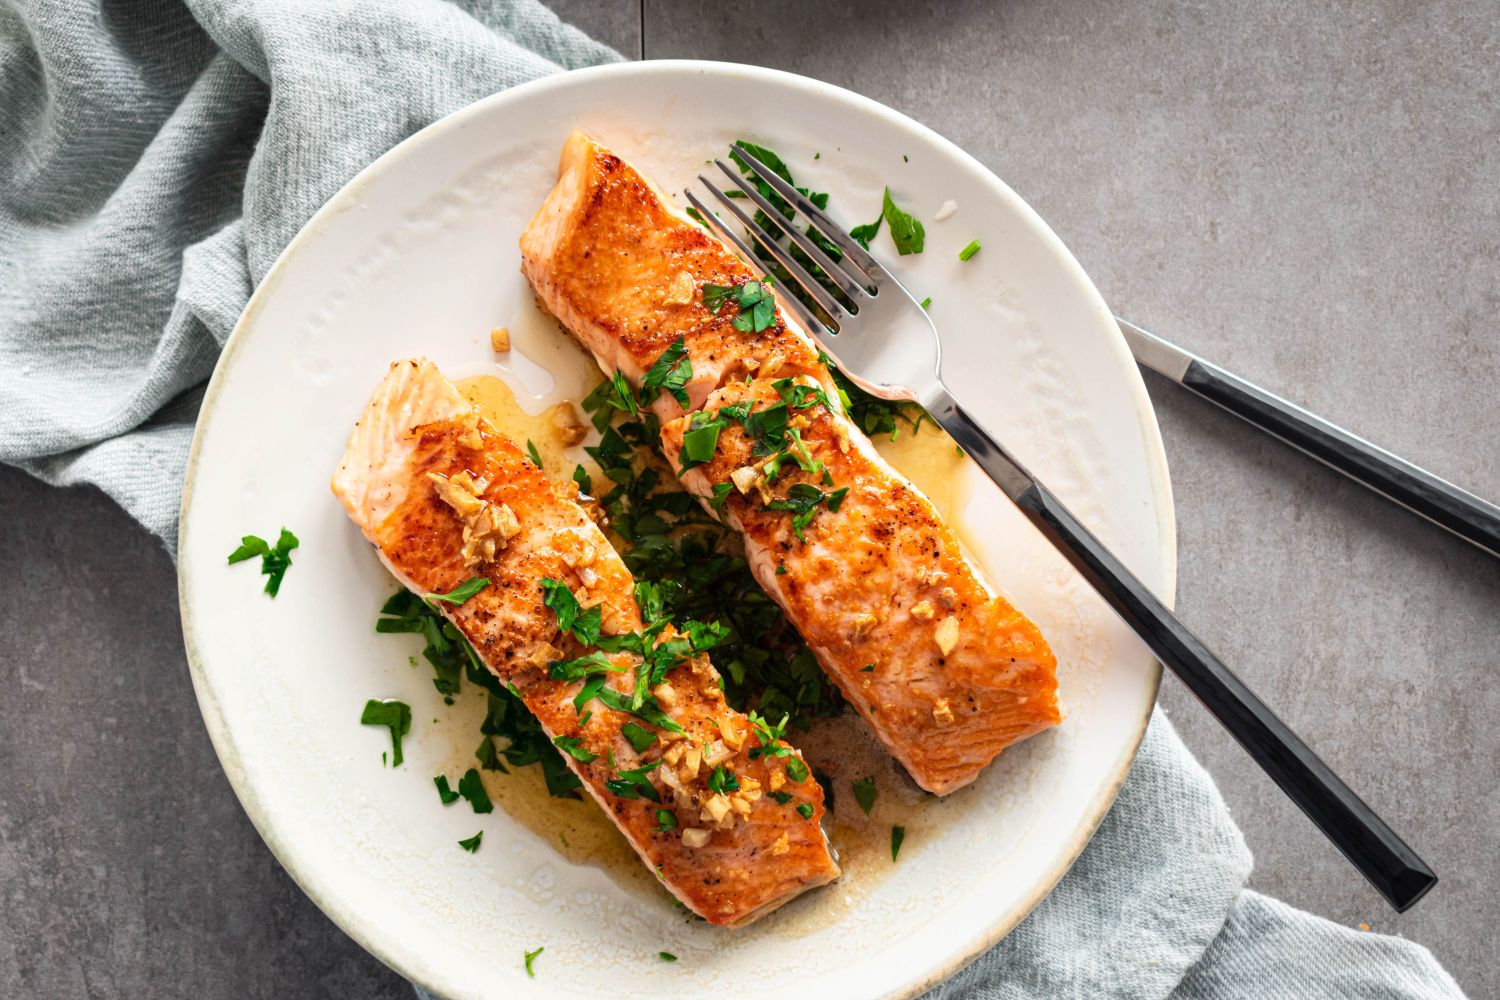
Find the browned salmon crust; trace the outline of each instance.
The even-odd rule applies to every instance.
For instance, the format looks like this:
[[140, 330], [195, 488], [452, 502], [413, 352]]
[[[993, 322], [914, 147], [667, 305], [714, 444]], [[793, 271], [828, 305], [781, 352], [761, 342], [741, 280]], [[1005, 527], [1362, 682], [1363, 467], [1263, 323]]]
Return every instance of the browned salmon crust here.
[[[565, 144], [558, 182], [521, 238], [523, 269], [542, 302], [594, 355], [606, 372], [619, 369], [635, 384], [665, 350], [681, 337], [693, 367], [686, 408], [663, 393], [651, 405], [662, 421], [662, 452], [676, 468], [691, 415], [749, 401], [759, 410], [779, 402], [789, 379], [823, 391], [827, 403], [795, 412], [812, 459], [826, 466], [826, 478], [784, 463], [778, 478], [731, 490], [719, 516], [742, 533], [755, 576], [806, 639], [824, 668], [880, 739], [922, 787], [942, 795], [970, 782], [1004, 747], [1059, 722], [1055, 658], [1036, 626], [1002, 597], [970, 560], [928, 499], [880, 458], [866, 437], [843, 413], [830, 376], [807, 336], [782, 314], [763, 332], [734, 329], [735, 305], [711, 313], [703, 303], [702, 285], [736, 286], [756, 276], [730, 249], [686, 216], [618, 156], [577, 132]], [[756, 479], [764, 458], [731, 419], [710, 462], [685, 472], [682, 483], [706, 502], [737, 475], [744, 484]], [[823, 505], [798, 539], [786, 511], [771, 508], [799, 483], [849, 491], [835, 511]]]
[[[498, 434], [428, 361], [394, 364], [358, 423], [332, 485], [334, 492], [398, 578], [416, 593], [448, 592], [477, 575], [490, 583], [459, 607], [440, 605], [490, 670], [520, 696], [552, 738], [576, 739], [578, 752], [563, 758], [667, 888], [691, 910], [717, 925], [740, 926], [840, 874], [821, 828], [824, 796], [794, 749], [779, 741], [764, 747], [747, 718], [725, 704], [717, 674], [705, 655], [685, 657], [667, 673], [654, 698], [683, 732], [673, 733], [596, 700], [574, 705], [584, 681], [552, 680], [548, 665], [589, 652], [559, 629], [555, 613], [544, 604], [543, 579], [563, 581], [584, 606], [601, 605], [604, 635], [621, 635], [643, 627], [630, 573], [583, 507], [552, 485], [515, 445]], [[609, 657], [622, 672], [607, 675], [612, 690], [633, 691], [639, 657], [622, 651]], [[625, 771], [650, 768], [636, 797], [623, 796], [605, 784]], [[739, 788], [726, 794], [706, 787], [715, 766], [733, 774]], [[651, 745], [638, 752], [622, 730], [628, 722], [655, 735]]]

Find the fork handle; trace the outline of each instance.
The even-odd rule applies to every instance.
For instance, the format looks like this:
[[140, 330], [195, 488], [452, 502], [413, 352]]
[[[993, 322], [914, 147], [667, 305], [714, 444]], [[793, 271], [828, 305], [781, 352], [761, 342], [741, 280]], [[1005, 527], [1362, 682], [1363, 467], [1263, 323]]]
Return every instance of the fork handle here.
[[924, 401], [930, 414], [962, 446], [1029, 519], [1070, 562], [1167, 668], [1179, 677], [1260, 766], [1344, 854], [1398, 912], [1411, 907], [1438, 881], [1435, 873], [1351, 789], [1226, 666], [1044, 486], [983, 429], [944, 389], [937, 399]]

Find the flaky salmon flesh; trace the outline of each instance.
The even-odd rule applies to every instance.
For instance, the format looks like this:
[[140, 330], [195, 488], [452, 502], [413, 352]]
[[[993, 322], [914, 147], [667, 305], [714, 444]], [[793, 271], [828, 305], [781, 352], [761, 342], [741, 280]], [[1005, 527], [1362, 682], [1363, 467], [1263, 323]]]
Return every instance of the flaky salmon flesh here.
[[736, 290], [757, 278], [745, 263], [618, 156], [579, 132], [563, 146], [558, 182], [521, 236], [522, 266], [540, 301], [609, 373], [619, 370], [635, 388], [669, 348], [685, 352], [690, 369], [678, 394], [657, 392], [649, 405], [662, 422], [662, 454], [680, 473], [683, 484], [742, 536], [755, 577], [813, 649], [822, 667], [880, 740], [922, 788], [943, 795], [967, 784], [1006, 747], [1059, 722], [1055, 656], [1036, 626], [1006, 600], [965, 553], [928, 498], [885, 462], [847, 414], [831, 375], [808, 335], [778, 308], [767, 324], [742, 318]]
[[[825, 813], [822, 790], [800, 756], [760, 719], [753, 720], [726, 705], [716, 670], [695, 644], [694, 631], [644, 621], [630, 572], [587, 512], [489, 424], [430, 361], [408, 360], [393, 364], [359, 420], [332, 483], [333, 491], [398, 580], [417, 594], [447, 593], [478, 577], [488, 583], [459, 606], [434, 602], [462, 633], [487, 668], [526, 703], [586, 789], [667, 888], [692, 911], [717, 925], [740, 926], [840, 874], [821, 826]], [[576, 601], [576, 618], [565, 633], [556, 608]], [[572, 598], [559, 602], [562, 585]]]

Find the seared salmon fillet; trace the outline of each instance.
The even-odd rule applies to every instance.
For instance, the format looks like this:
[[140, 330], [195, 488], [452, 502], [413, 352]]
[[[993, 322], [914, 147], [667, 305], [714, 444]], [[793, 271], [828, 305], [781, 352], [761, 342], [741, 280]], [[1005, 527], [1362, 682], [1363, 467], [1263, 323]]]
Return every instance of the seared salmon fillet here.
[[638, 591], [623, 562], [585, 510], [489, 425], [429, 361], [409, 360], [394, 364], [360, 418], [332, 483], [334, 493], [398, 579], [416, 594], [444, 594], [479, 578], [486, 585], [460, 604], [433, 601], [471, 644], [483, 664], [535, 714], [585, 788], [670, 891], [694, 912], [715, 924], [740, 926], [840, 874], [820, 825], [825, 814], [822, 791], [800, 756], [766, 721], [745, 716], [726, 705], [717, 673], [702, 650], [711, 628], [690, 622], [683, 633], [651, 615], [650, 590]]
[[743, 321], [731, 289], [744, 286], [756, 276], [728, 247], [683, 214], [621, 158], [577, 132], [565, 143], [558, 182], [521, 238], [523, 269], [543, 305], [611, 372], [617, 369], [636, 387], [667, 350], [685, 352], [691, 367], [683, 387], [686, 403], [660, 391], [643, 397], [662, 422], [662, 452], [688, 488], [742, 536], [756, 578], [806, 640], [823, 668], [881, 741], [924, 789], [943, 795], [971, 782], [1006, 746], [1059, 722], [1055, 656], [1035, 625], [1004, 598], [966, 555], [927, 497], [881, 459], [866, 436], [849, 420], [827, 369], [806, 334], [778, 309], [766, 325]]

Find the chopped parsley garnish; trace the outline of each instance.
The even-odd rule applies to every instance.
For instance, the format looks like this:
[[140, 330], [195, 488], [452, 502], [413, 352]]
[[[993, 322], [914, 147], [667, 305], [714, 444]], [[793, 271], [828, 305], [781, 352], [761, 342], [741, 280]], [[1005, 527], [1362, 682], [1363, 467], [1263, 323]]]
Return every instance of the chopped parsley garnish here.
[[566, 661], [556, 661], [549, 666], [549, 674], [552, 679], [568, 681], [579, 680], [609, 672], [624, 673], [626, 669], [616, 665], [609, 659], [607, 654], [598, 649], [584, 656]]
[[619, 771], [615, 777], [605, 781], [606, 788], [618, 797], [630, 799], [644, 798], [660, 804], [661, 800], [659, 793], [654, 785], [646, 775], [660, 765], [661, 761], [657, 760], [636, 769]]
[[592, 492], [592, 481], [584, 467], [580, 464], [576, 464], [572, 477], [573, 481], [578, 485], [580, 494], [584, 496], [591, 496]]
[[803, 803], [796, 806], [796, 811], [806, 819], [812, 818], [815, 810], [811, 803]]
[[655, 815], [660, 831], [665, 832], [669, 831], [678, 827], [679, 822], [675, 814], [671, 810], [662, 809], [656, 811]]
[[451, 789], [448, 779], [445, 775], [438, 775], [433, 780], [443, 805], [448, 805], [460, 798], [459, 794]]
[[868, 250], [871, 242], [879, 233], [884, 217], [882, 212], [873, 222], [853, 227], [850, 231], [850, 236], [864, 248]]
[[977, 238], [969, 242], [959, 253], [959, 260], [966, 262], [981, 250], [981, 243]]
[[536, 958], [545, 951], [545, 947], [540, 947], [532, 951], [523, 951], [526, 972], [528, 977], [535, 978], [533, 963]]
[[800, 758], [794, 757], [788, 757], [785, 765], [788, 776], [794, 781], [798, 783], [802, 783], [808, 778], [809, 774], [807, 767]]
[[713, 495], [710, 503], [712, 508], [716, 511], [721, 511], [723, 506], [734, 487], [731, 482], [714, 484], [713, 489]]
[[[639, 404], [622, 372], [617, 370], [607, 379], [602, 382], [584, 399], [582, 404], [586, 411], [592, 414], [592, 423], [601, 434], [610, 423], [613, 415], [611, 411], [619, 411], [635, 417], [639, 412]], [[574, 478], [579, 478], [576, 470]]]
[[622, 728], [622, 733], [635, 751], [639, 754], [649, 748], [656, 740], [655, 734], [631, 722], [627, 722]]
[[283, 526], [275, 546], [271, 545], [262, 538], [252, 535], [242, 536], [241, 545], [228, 556], [228, 563], [232, 565], [257, 556], [261, 557], [261, 573], [267, 577], [264, 592], [274, 599], [277, 595], [284, 576], [291, 563], [290, 552], [301, 544], [295, 535]]
[[920, 307], [925, 310], [925, 309], [929, 308], [932, 303], [932, 297], [929, 296], [923, 299], [919, 304]]
[[883, 196], [882, 216], [888, 225], [891, 237], [897, 248], [899, 254], [903, 256], [922, 253], [925, 242], [925, 231], [921, 222], [898, 207], [892, 198], [888, 186]]
[[904, 826], [892, 826], [891, 835], [891, 854], [893, 862], [896, 861], [905, 837], [905, 831]]
[[[417, 633], [427, 641], [422, 653], [434, 671], [434, 687], [451, 703], [464, 677], [487, 692], [487, 711], [480, 728], [484, 738], [475, 755], [485, 769], [506, 771], [499, 758], [513, 767], [541, 764], [548, 792], [555, 797], [576, 798], [581, 781], [570, 771], [536, 719], [512, 688], [502, 683], [481, 662], [461, 632], [418, 596], [402, 589], [384, 603], [375, 630], [382, 633]], [[502, 736], [508, 744], [497, 750], [490, 737]]]
[[820, 351], [820, 360], [828, 369], [844, 400], [844, 408], [849, 417], [867, 436], [873, 437], [888, 433], [893, 441], [899, 432], [899, 421], [904, 421], [914, 429], [926, 415], [918, 404], [905, 401], [893, 401], [881, 399], [859, 388], [833, 363], [833, 358]]
[[710, 461], [714, 456], [721, 431], [725, 425], [722, 419], [704, 411], [693, 414], [688, 430], [684, 433], [679, 456], [679, 474]]
[[669, 962], [674, 962], [678, 961], [678, 957], [674, 954], [664, 951], [658, 952], [658, 956], [662, 961]]
[[794, 532], [799, 540], [805, 542], [804, 529], [809, 526], [816, 515], [818, 506], [822, 504], [830, 511], [837, 512], [848, 492], [847, 486], [827, 492], [812, 484], [803, 482], [795, 484], [789, 488], [786, 498], [774, 500], [765, 506], [768, 510], [793, 512], [792, 524]]
[[566, 584], [544, 577], [540, 585], [544, 593], [544, 604], [555, 613], [559, 627], [564, 634], [570, 634], [582, 645], [590, 647], [599, 641], [602, 619], [602, 607], [598, 605], [584, 609]]
[[878, 791], [874, 777], [871, 776], [852, 782], [854, 797], [864, 813], [868, 816], [878, 796]]
[[480, 831], [472, 837], [458, 841], [458, 845], [466, 851], [472, 854], [477, 851], [482, 841], [483, 831]]
[[583, 747], [579, 737], [565, 736], [558, 736], [553, 739], [554, 745], [578, 762], [583, 763], [590, 763], [598, 759], [598, 754], [592, 752]]
[[539, 470], [543, 468], [542, 460], [534, 443], [530, 438], [526, 443], [527, 453], [531, 461]]
[[784, 805], [791, 801], [792, 796], [785, 792], [777, 791], [768, 793], [769, 797], [781, 805]]
[[392, 767], [399, 767], [403, 763], [402, 738], [410, 732], [411, 712], [409, 705], [397, 700], [369, 700], [364, 707], [360, 719], [361, 724], [388, 727], [392, 742]]
[[476, 759], [483, 770], [495, 770], [504, 773], [508, 773], [507, 769], [501, 761], [493, 741], [490, 736], [484, 735], [475, 752]]
[[872, 664], [868, 664], [861, 668], [861, 672], [872, 672], [875, 670], [875, 666], [872, 662]]
[[665, 390], [685, 409], [690, 403], [685, 387], [692, 378], [693, 371], [690, 359], [687, 354], [684, 337], [678, 337], [657, 359], [644, 375], [639, 398], [640, 405], [648, 405], [654, 401], [661, 391]]
[[748, 714], [748, 718], [759, 745], [750, 749], [748, 755], [750, 759], [757, 759], [761, 757], [789, 757], [792, 752], [791, 748], [779, 742], [783, 739], [789, 716], [784, 714], [779, 723], [773, 725], [752, 709]]
[[719, 794], [725, 794], [739, 790], [740, 786], [734, 772], [719, 764], [710, 775], [707, 781], [707, 786], [710, 791]]
[[708, 284], [703, 285], [704, 304], [709, 311], [717, 315], [726, 303], [734, 302], [739, 310], [732, 323], [734, 329], [748, 333], [761, 332], [775, 325], [775, 299], [768, 286], [772, 283], [769, 278], [763, 281], [748, 281], [736, 286], [723, 286]]
[[784, 562], [778, 562], [775, 572], [775, 575], [785, 575], [787, 571], [787, 568]]
[[486, 814], [492, 812], [493, 806], [478, 771], [473, 768], [469, 768], [459, 781], [458, 794], [467, 800], [476, 814]]
[[429, 593], [423, 596], [428, 602], [439, 601], [457, 606], [461, 606], [491, 583], [490, 579], [482, 577], [473, 577], [447, 593]]

